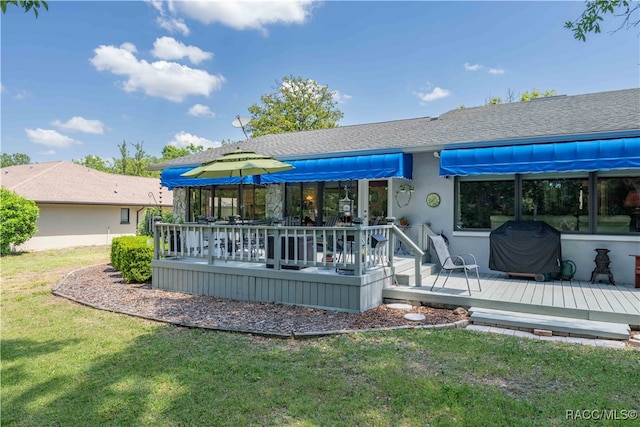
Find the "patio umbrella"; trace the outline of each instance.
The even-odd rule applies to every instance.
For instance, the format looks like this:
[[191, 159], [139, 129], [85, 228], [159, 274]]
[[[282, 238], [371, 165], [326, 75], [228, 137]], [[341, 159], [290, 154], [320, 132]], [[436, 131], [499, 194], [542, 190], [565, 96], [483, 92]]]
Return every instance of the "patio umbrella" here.
[[[262, 155], [252, 151], [243, 151], [239, 149], [233, 152], [227, 153], [218, 158], [211, 161], [182, 174], [181, 176], [196, 178], [215, 178], [240, 177], [240, 197], [242, 197], [242, 188], [243, 180], [245, 176], [259, 175], [289, 170], [294, 168], [292, 165], [281, 162], [270, 156]], [[244, 205], [241, 199], [241, 210], [244, 211]]]

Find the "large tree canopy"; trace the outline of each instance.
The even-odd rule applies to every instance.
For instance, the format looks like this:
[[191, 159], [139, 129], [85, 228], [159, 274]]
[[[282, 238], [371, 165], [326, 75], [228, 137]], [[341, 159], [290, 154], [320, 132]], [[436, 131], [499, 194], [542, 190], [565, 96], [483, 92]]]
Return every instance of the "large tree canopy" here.
[[324, 86], [313, 80], [300, 77], [289, 76], [283, 78], [281, 82], [277, 82], [277, 87], [273, 93], [261, 96], [261, 105], [255, 104], [248, 108], [253, 118], [246, 129], [254, 137], [269, 134], [308, 130], [331, 128], [336, 127], [339, 120], [343, 117], [343, 113], [335, 107], [337, 103], [334, 99], [334, 93]]
[[5, 167], [17, 165], [23, 165], [32, 163], [30, 158], [27, 154], [21, 153], [17, 153], [13, 154], [1, 153], [1, 167]]
[[8, 4], [12, 4], [17, 6], [23, 9], [25, 13], [31, 11], [32, 9], [37, 19], [39, 10], [41, 6], [48, 11], [48, 5], [46, 1], [40, 0], [2, 0], [0, 3], [0, 7], [2, 10], [3, 14], [6, 13], [7, 7]]
[[624, 0], [590, 0], [585, 2], [585, 9], [581, 15], [574, 21], [569, 21], [565, 23], [565, 28], [572, 30], [574, 38], [579, 40], [586, 41], [586, 35], [591, 32], [596, 33], [601, 33], [600, 22], [604, 21], [604, 16], [609, 14], [622, 19], [622, 22], [614, 32], [624, 28], [629, 29], [633, 27], [637, 27], [640, 23], [640, 4], [638, 1]]

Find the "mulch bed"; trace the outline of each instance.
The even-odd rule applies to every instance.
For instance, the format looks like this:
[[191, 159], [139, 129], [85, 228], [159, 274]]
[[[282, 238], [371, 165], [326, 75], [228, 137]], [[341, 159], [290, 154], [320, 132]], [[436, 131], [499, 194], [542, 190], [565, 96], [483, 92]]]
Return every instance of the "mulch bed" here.
[[[193, 295], [152, 289], [150, 284], [128, 284], [124, 282], [120, 273], [106, 263], [81, 269], [68, 274], [54, 289], [54, 294], [97, 308], [185, 326], [247, 332], [270, 335], [293, 336], [318, 335], [329, 333], [399, 327], [428, 327], [432, 325], [463, 326], [467, 317], [467, 313], [457, 314], [453, 310], [420, 306], [415, 306], [409, 311], [393, 309], [385, 304], [362, 313], [353, 314], [281, 304], [237, 301], [213, 297]], [[406, 320], [403, 316], [409, 312], [423, 314], [427, 319], [420, 322]]]

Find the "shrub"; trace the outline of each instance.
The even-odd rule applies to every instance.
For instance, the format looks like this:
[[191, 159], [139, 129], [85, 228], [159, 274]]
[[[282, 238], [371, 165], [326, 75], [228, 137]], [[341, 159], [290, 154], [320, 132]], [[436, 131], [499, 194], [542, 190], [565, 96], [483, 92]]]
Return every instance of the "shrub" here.
[[114, 268], [122, 273], [123, 277], [127, 283], [141, 283], [149, 281], [152, 275], [151, 261], [153, 257], [153, 246], [148, 243], [149, 238], [146, 236], [123, 236], [112, 239], [111, 256], [111, 263]]
[[28, 200], [9, 190], [4, 187], [0, 188], [0, 255], [7, 255], [10, 251], [10, 244], [18, 245], [23, 243], [30, 239], [38, 230], [36, 226], [36, 222], [39, 215], [39, 210], [34, 201]]

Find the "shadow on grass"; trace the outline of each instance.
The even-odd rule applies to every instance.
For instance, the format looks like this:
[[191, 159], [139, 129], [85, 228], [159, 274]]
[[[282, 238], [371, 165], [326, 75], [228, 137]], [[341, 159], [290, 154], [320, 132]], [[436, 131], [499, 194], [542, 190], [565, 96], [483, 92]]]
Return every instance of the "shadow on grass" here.
[[[514, 425], [531, 423], [534, 419], [544, 423], [562, 423], [565, 411], [587, 402], [595, 407], [630, 409], [634, 401], [632, 387], [638, 376], [611, 387], [592, 386], [609, 378], [627, 377], [634, 363], [628, 354], [597, 349], [587, 351], [583, 359], [575, 349], [541, 342], [525, 342], [503, 337], [488, 337], [483, 341], [467, 331], [410, 331], [351, 335], [303, 341], [261, 338], [255, 336], [167, 326], [158, 326], [132, 340], [126, 347], [105, 357], [92, 357], [90, 350], [79, 351], [75, 357], [86, 360], [75, 373], [53, 365], [49, 374], [39, 379], [25, 378], [32, 383], [20, 392], [4, 398], [2, 416], [2, 425], [275, 425], [292, 424], [315, 425], [423, 425], [428, 423], [454, 425]], [[13, 363], [22, 358], [37, 358], [75, 344], [72, 340], [39, 344], [15, 340], [7, 343]]]

